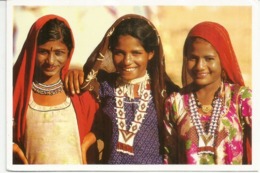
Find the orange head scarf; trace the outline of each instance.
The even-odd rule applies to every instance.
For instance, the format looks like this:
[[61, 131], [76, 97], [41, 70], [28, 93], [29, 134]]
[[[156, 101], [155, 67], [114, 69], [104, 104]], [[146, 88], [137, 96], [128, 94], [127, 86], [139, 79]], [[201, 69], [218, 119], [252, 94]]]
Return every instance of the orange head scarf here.
[[[25, 127], [26, 118], [25, 118], [29, 101], [32, 85], [35, 67], [35, 63], [37, 52], [37, 40], [39, 32], [46, 22], [52, 19], [57, 19], [63, 22], [69, 28], [70, 28], [69, 24], [65, 19], [59, 16], [55, 15], [47, 15], [40, 18], [32, 25], [25, 42], [20, 53], [16, 62], [13, 67], [13, 107], [14, 131], [13, 135], [14, 141], [19, 142], [21, 141], [22, 134], [24, 133]], [[65, 75], [68, 70], [70, 62], [74, 49], [74, 38], [71, 31], [72, 44], [72, 48], [69, 55], [66, 63], [61, 72], [62, 80]]]
[[190, 31], [186, 39], [184, 46], [184, 51], [183, 53], [184, 55], [182, 73], [182, 82], [183, 86], [185, 86], [190, 83], [190, 77], [187, 72], [186, 69], [186, 63], [185, 65], [186, 60], [185, 53], [187, 41], [190, 37], [199, 37], [207, 41], [214, 47], [218, 54], [221, 62], [222, 69], [226, 74], [227, 79], [226, 80], [231, 83], [238, 84], [242, 86], [244, 86], [244, 82], [238, 62], [234, 51], [231, 42], [229, 35], [226, 29], [221, 25], [217, 23], [211, 22], [206, 21], [198, 24], [193, 27]]

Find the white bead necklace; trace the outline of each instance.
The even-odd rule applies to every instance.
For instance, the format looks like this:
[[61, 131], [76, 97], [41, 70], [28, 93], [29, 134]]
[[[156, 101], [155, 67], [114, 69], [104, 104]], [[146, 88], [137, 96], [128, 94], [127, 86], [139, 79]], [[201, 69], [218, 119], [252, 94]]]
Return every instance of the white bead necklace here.
[[[129, 89], [129, 85], [128, 83], [126, 87], [125, 84], [119, 84], [119, 86], [115, 89], [116, 109], [115, 107], [117, 118], [117, 122], [119, 134], [117, 145], [117, 151], [125, 153], [130, 155], [134, 155], [134, 151], [133, 146], [134, 140], [137, 133], [139, 131], [143, 121], [144, 120], [147, 113], [148, 104], [151, 97], [151, 91], [147, 89], [146, 90], [146, 85], [149, 81], [149, 77], [147, 73], [145, 76], [135, 81], [139, 81], [139, 91], [141, 96], [140, 100], [139, 105], [134, 116], [134, 121], [131, 122], [129, 130], [126, 129], [127, 125], [126, 124], [126, 119], [124, 105], [124, 101], [125, 95], [128, 96], [129, 92], [125, 90]], [[130, 88], [134, 88], [131, 85]]]
[[226, 110], [224, 107], [222, 98], [218, 95], [215, 100], [214, 98], [213, 105], [213, 111], [212, 113], [208, 131], [206, 134], [205, 130], [202, 125], [200, 119], [200, 114], [198, 113], [198, 109], [194, 94], [192, 93], [191, 92], [189, 99], [189, 105], [191, 116], [192, 122], [196, 129], [199, 139], [198, 150], [198, 154], [207, 153], [214, 154], [214, 148], [216, 132], [218, 125], [218, 121], [221, 115], [225, 114]]

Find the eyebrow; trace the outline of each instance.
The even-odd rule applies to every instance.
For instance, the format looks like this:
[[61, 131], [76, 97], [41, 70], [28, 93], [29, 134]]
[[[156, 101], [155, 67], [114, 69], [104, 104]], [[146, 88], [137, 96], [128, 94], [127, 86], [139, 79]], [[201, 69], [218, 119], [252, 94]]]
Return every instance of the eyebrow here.
[[61, 48], [51, 49], [43, 48], [39, 47], [38, 49], [40, 49], [50, 51], [62, 50], [65, 51], [69, 49], [64, 48], [66, 49]]
[[[203, 57], [208, 56], [215, 56], [213, 57], [217, 56], [215, 54], [211, 54], [207, 53], [208, 54], [203, 55]], [[193, 52], [191, 52], [188, 54], [195, 56], [197, 56], [197, 54]]]

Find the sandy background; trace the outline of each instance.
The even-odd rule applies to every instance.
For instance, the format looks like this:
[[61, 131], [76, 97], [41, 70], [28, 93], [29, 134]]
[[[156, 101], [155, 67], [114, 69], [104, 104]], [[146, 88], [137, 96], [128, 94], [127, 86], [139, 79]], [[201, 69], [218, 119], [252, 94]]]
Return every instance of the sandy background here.
[[74, 34], [76, 47], [72, 61], [71, 67], [82, 67], [90, 53], [100, 41], [108, 28], [117, 18], [125, 14], [130, 13], [140, 14], [150, 19], [158, 29], [163, 43], [166, 59], [166, 67], [168, 73], [174, 82], [181, 86], [182, 51], [185, 38], [190, 28], [196, 24], [203, 21], [212, 21], [217, 22], [224, 26], [229, 32], [241, 69], [246, 85], [252, 88], [252, 63], [251, 59], [252, 55], [252, 6], [14, 6], [12, 15], [13, 21], [13, 62], [17, 58], [29, 30], [34, 21], [43, 15], [52, 13], [62, 16], [67, 19], [70, 24]]

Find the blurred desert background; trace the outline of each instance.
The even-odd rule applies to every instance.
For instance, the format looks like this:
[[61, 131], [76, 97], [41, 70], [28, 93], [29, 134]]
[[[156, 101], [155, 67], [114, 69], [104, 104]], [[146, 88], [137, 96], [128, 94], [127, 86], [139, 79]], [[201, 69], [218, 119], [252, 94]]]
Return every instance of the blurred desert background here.
[[203, 21], [212, 21], [217, 22], [224, 26], [228, 31], [241, 68], [246, 85], [252, 88], [252, 6], [83, 6], [34, 6], [19, 6], [15, 5], [12, 9], [13, 44], [13, 62], [15, 62], [19, 54], [31, 26], [39, 17], [48, 14], [57, 14], [67, 19], [71, 26], [75, 39], [75, 49], [73, 58], [71, 62], [71, 68], [77, 67], [81, 68], [92, 51], [101, 40], [107, 30], [117, 18], [125, 14], [132, 13], [143, 15], [152, 21], [158, 30], [163, 43], [166, 60], [166, 69], [172, 80], [181, 87], [182, 51], [185, 38], [191, 28], [196, 24]]

